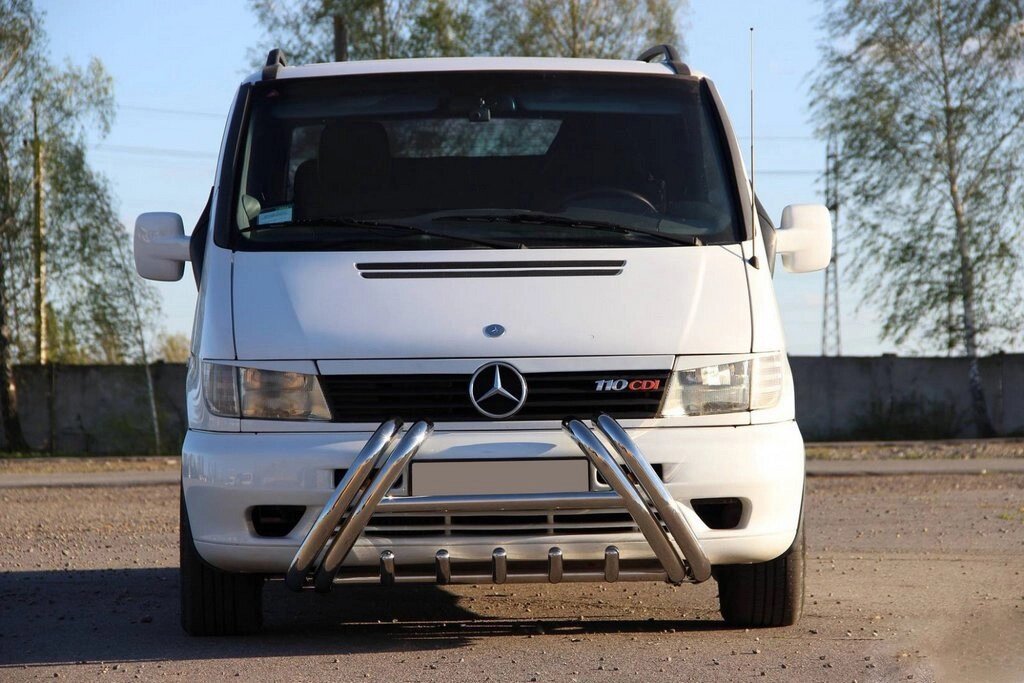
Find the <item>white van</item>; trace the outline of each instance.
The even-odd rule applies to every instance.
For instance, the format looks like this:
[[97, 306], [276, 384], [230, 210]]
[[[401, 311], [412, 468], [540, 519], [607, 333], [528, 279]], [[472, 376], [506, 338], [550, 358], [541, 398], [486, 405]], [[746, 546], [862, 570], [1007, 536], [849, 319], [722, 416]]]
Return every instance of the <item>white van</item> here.
[[723, 618], [734, 626], [793, 625], [802, 609], [804, 453], [772, 276], [776, 253], [791, 272], [822, 270], [831, 258], [830, 218], [823, 205], [789, 205], [777, 230], [755, 208], [739, 147], [713, 82], [680, 63], [674, 49], [659, 45], [635, 60], [500, 58], [418, 59], [287, 66], [279, 50], [240, 87], [229, 116], [210, 204], [190, 239], [176, 213], [143, 213], [135, 226], [135, 259], [143, 278], [177, 281], [190, 260], [199, 289], [187, 383], [189, 429], [183, 445], [181, 513], [182, 621], [189, 634], [240, 634], [260, 627], [263, 582], [282, 578], [295, 590], [330, 591], [338, 583], [481, 583], [625, 581], [718, 582]]

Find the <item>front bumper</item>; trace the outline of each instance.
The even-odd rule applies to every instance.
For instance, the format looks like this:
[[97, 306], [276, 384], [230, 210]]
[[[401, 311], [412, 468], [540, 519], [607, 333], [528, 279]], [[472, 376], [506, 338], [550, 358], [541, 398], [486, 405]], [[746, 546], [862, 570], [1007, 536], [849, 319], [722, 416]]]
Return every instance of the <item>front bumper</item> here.
[[[205, 560], [225, 570], [283, 574], [334, 488], [335, 470], [350, 467], [370, 433], [221, 433], [189, 431], [183, 447], [183, 487], [196, 547]], [[730, 427], [632, 429], [630, 434], [651, 464], [661, 465], [663, 480], [713, 565], [771, 560], [786, 550], [795, 536], [803, 492], [804, 458], [802, 439], [794, 421], [771, 424]], [[655, 558], [642, 534], [626, 532], [607, 535], [468, 536], [360, 538], [346, 559], [345, 567], [378, 567], [382, 550], [393, 549], [407, 563], [431, 565], [438, 548], [445, 547], [462, 562], [491, 562], [494, 547], [501, 546], [518, 560], [546, 562], [552, 545], [560, 547], [566, 557], [600, 557], [610, 543], [615, 545], [624, 561]], [[578, 457], [580, 451], [561, 430], [435, 432], [415, 458], [422, 460], [555, 458]], [[306, 513], [288, 536], [273, 539], [256, 535], [248, 512], [255, 505], [305, 505]], [[689, 504], [692, 499], [738, 497], [744, 504], [744, 514], [735, 529], [708, 529]]]

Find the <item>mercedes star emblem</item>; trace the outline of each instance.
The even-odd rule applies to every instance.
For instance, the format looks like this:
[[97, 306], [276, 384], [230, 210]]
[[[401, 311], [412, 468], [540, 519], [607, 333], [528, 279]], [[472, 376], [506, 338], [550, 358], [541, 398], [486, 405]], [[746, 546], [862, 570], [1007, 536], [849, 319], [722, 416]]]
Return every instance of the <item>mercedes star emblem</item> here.
[[482, 415], [495, 419], [507, 418], [517, 413], [525, 403], [527, 395], [527, 388], [525, 380], [520, 372], [510, 364], [502, 362], [492, 362], [479, 367], [471, 378], [469, 385], [469, 394], [472, 404]]
[[490, 338], [496, 338], [501, 336], [505, 333], [505, 329], [502, 325], [494, 323], [496, 324], [490, 324], [484, 327], [483, 331], [485, 335]]

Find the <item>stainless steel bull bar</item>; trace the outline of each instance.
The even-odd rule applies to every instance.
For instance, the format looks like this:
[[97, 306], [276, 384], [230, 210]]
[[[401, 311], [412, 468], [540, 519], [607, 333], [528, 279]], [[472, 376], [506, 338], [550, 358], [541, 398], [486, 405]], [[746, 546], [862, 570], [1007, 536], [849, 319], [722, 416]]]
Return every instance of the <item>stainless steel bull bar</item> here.
[[380, 466], [376, 465], [395, 440], [403, 424], [396, 418], [381, 424], [360, 452], [305, 537], [286, 574], [287, 585], [298, 591], [308, 584], [310, 572], [316, 567], [313, 583], [318, 592], [328, 592], [335, 582], [366, 581], [367, 576], [338, 577], [339, 570], [373, 515], [379, 512], [428, 512], [433, 514], [530, 510], [582, 510], [626, 508], [653, 551], [661, 567], [621, 568], [619, 549], [610, 545], [605, 550], [602, 570], [572, 567], [560, 548], [552, 546], [547, 555], [547, 571], [514, 571], [505, 548], [493, 549], [490, 574], [454, 572], [451, 555], [446, 549], [437, 550], [433, 573], [399, 573], [394, 550], [382, 550], [377, 579], [386, 586], [397, 582], [479, 583], [567, 582], [661, 580], [673, 583], [705, 581], [710, 575], [710, 564], [679, 508], [633, 441], [613, 418], [601, 414], [594, 423], [625, 463], [625, 472], [595, 433], [580, 420], [565, 419], [563, 429], [610, 485], [613, 492], [571, 492], [547, 494], [456, 495], [384, 497], [433, 430], [432, 424], [422, 421], [412, 424]]

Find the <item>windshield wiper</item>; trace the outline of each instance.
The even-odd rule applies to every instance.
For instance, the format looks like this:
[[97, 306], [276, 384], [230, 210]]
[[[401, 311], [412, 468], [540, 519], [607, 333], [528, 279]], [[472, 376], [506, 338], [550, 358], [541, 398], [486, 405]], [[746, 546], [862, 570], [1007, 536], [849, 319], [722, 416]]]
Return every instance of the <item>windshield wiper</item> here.
[[699, 237], [691, 235], [673, 235], [650, 229], [623, 225], [611, 222], [573, 218], [565, 215], [536, 212], [522, 212], [505, 214], [462, 214], [444, 215], [433, 218], [434, 221], [493, 222], [501, 222], [519, 224], [532, 224], [611, 231], [626, 234], [644, 235], [677, 245], [690, 246], [704, 246]]
[[276, 223], [265, 225], [256, 225], [238, 229], [243, 233], [264, 229], [294, 226], [325, 227], [331, 228], [338, 227], [364, 228], [369, 229], [384, 229], [428, 236], [440, 239], [465, 242], [493, 248], [507, 249], [514, 248], [526, 248], [524, 244], [519, 243], [456, 235], [428, 230], [415, 225], [342, 216], [338, 217], [305, 218], [282, 223]]

